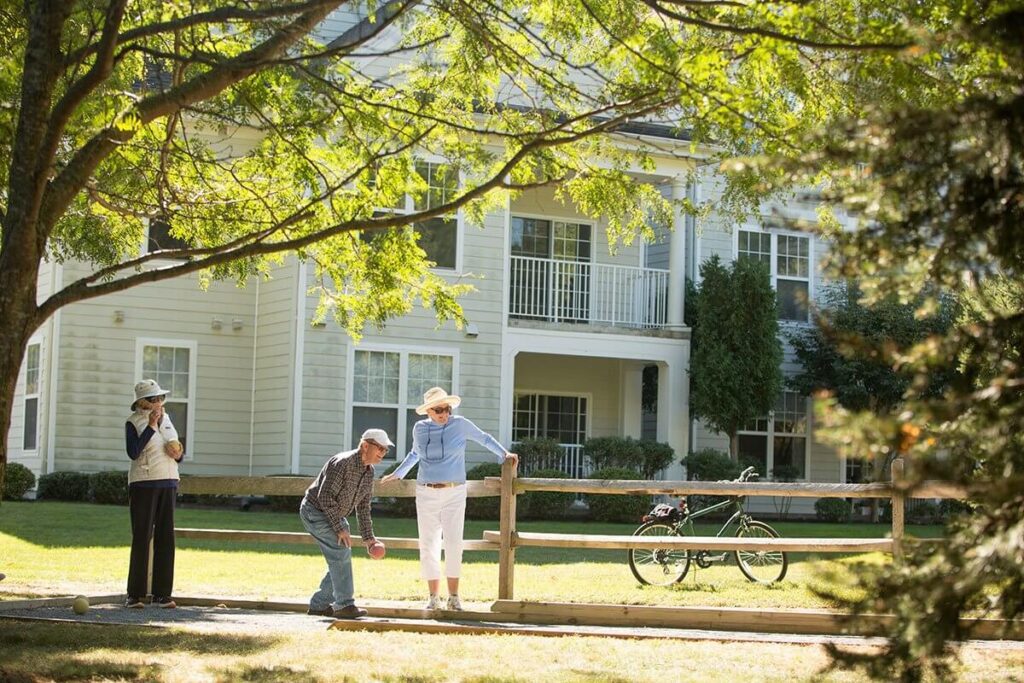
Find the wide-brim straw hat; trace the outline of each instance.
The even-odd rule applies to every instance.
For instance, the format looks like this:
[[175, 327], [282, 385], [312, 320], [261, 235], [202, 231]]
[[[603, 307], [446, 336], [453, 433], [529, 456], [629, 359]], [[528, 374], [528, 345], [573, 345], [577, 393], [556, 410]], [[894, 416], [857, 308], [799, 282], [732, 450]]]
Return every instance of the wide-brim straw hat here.
[[461, 402], [461, 398], [456, 395], [450, 395], [443, 389], [439, 387], [433, 387], [426, 391], [423, 398], [424, 403], [416, 408], [416, 413], [420, 415], [426, 415], [430, 409], [445, 404], [449, 405], [452, 408], [458, 407]]
[[135, 399], [130, 406], [130, 410], [135, 411], [137, 402], [142, 399], [152, 398], [158, 396], [164, 396], [170, 393], [168, 390], [163, 390], [154, 379], [146, 379], [137, 383], [134, 389], [135, 395]]

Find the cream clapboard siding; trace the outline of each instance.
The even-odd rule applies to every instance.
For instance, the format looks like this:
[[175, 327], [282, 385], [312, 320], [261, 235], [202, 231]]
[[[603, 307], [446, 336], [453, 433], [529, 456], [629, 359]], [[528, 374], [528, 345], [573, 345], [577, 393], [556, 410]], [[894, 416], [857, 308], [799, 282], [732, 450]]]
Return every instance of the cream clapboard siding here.
[[254, 475], [279, 474], [290, 472], [291, 426], [293, 408], [292, 395], [296, 378], [294, 367], [296, 328], [296, 294], [298, 265], [296, 259], [289, 257], [284, 265], [274, 270], [271, 279], [259, 282], [257, 336], [255, 344], [255, 372], [253, 454], [252, 471]]
[[[487, 216], [484, 229], [466, 224], [461, 225], [463, 279], [477, 289], [462, 300], [465, 316], [480, 329], [478, 337], [469, 339], [450, 322], [438, 328], [433, 312], [418, 307], [407, 315], [389, 322], [383, 331], [368, 329], [355, 349], [406, 348], [457, 356], [456, 373], [457, 392], [465, 399], [459, 412], [496, 437], [499, 424], [499, 396], [504, 250], [504, 214], [496, 212]], [[319, 468], [327, 457], [352, 445], [344, 439], [351, 411], [347, 367], [350, 349], [354, 342], [329, 319], [323, 327], [306, 329], [304, 350], [301, 453], [301, 471], [309, 473]], [[491, 461], [487, 451], [472, 443], [467, 453], [469, 462]], [[306, 307], [307, 321], [311, 318], [317, 301], [309, 296]]]
[[[184, 473], [218, 474], [246, 466], [248, 457], [254, 300], [253, 288], [240, 289], [232, 282], [215, 283], [204, 293], [194, 277], [183, 277], [68, 306], [63, 311], [57, 384], [56, 445], [56, 470], [90, 471], [128, 468], [124, 448], [123, 426], [133, 396], [132, 387], [136, 380], [136, 351], [138, 338], [193, 341], [196, 345], [196, 384], [191, 402], [195, 417]], [[68, 264], [65, 274], [65, 282], [88, 272], [82, 264]], [[124, 310], [125, 322], [113, 323], [114, 310]], [[210, 327], [214, 317], [224, 321], [219, 332]], [[242, 320], [242, 330], [233, 331], [231, 321], [236, 318]]]

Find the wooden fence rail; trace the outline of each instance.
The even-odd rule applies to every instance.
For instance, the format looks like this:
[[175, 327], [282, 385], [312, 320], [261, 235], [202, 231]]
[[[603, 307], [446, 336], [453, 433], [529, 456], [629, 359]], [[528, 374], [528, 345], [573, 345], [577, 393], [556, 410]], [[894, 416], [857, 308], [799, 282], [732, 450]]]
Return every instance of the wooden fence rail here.
[[[498, 593], [501, 600], [513, 600], [516, 547], [544, 547], [628, 549], [671, 548], [714, 551], [859, 552], [877, 551], [890, 552], [900, 561], [904, 537], [904, 511], [906, 498], [966, 498], [967, 490], [946, 482], [923, 482], [910, 487], [904, 476], [902, 458], [892, 464], [892, 482], [863, 484], [813, 483], [586, 480], [534, 478], [517, 478], [512, 462], [503, 464], [502, 476], [467, 482], [467, 497], [501, 496], [499, 530], [484, 531], [482, 539], [466, 539], [463, 546], [468, 550], [497, 550], [499, 566]], [[518, 532], [516, 528], [516, 497], [532, 491], [617, 495], [672, 495], [763, 496], [817, 498], [889, 498], [892, 502], [891, 538], [859, 539], [826, 538], [642, 537], [627, 535], [597, 535]], [[179, 491], [186, 494], [269, 495], [301, 496], [312, 482], [310, 477], [186, 477], [181, 480]], [[184, 538], [269, 543], [314, 543], [306, 533], [197, 529], [177, 529], [175, 533]], [[416, 481], [374, 482], [374, 496], [414, 497]], [[411, 549], [419, 546], [416, 538], [383, 538], [384, 543], [395, 549]]]

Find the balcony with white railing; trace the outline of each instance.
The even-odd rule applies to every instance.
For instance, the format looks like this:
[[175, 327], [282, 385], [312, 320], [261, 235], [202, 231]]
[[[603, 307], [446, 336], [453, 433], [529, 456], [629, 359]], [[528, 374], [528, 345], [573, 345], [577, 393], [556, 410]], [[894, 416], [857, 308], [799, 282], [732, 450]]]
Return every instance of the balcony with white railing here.
[[660, 329], [666, 327], [668, 304], [668, 270], [580, 262], [512, 255], [510, 267], [510, 292], [509, 315], [512, 320], [526, 320], [641, 329]]

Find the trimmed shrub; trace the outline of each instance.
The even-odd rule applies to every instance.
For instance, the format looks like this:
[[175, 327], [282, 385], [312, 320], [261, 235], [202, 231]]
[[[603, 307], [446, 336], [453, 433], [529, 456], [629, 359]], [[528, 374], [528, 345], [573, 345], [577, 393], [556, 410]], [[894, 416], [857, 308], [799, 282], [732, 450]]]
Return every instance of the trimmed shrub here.
[[[386, 510], [390, 513], [400, 517], [416, 517], [415, 497], [383, 497], [381, 501]], [[404, 478], [406, 480], [415, 480], [418, 473], [418, 465], [417, 463]], [[387, 468], [383, 474], [389, 474], [398, 468], [400, 461], [396, 461]]]
[[595, 437], [587, 440], [584, 444], [584, 451], [592, 464], [595, 470], [614, 468], [627, 469], [640, 474], [643, 470], [643, 450], [638, 440], [627, 437]]
[[972, 505], [964, 501], [953, 499], [942, 499], [939, 503], [939, 515], [944, 520], [949, 520], [956, 517], [969, 515], [973, 513], [974, 509]]
[[[550, 520], [564, 519], [568, 509], [575, 497], [575, 493], [546, 491], [531, 491], [518, 496], [517, 503], [517, 518], [529, 519]], [[569, 476], [557, 469], [539, 469], [532, 472], [529, 476], [540, 478], [556, 478], [563, 479]]]
[[90, 482], [88, 474], [64, 471], [42, 475], [38, 481], [37, 498], [44, 499], [66, 501], [87, 501], [89, 497]]
[[92, 501], [100, 504], [127, 505], [128, 501], [128, 471], [103, 471], [89, 475], [89, 481]]
[[[592, 518], [597, 521], [637, 523], [650, 508], [651, 495], [624, 495], [592, 494], [587, 496], [587, 500]], [[615, 480], [638, 480], [642, 477], [635, 471], [629, 469], [611, 467], [593, 472], [590, 477], [594, 479]]]
[[36, 482], [36, 478], [32, 471], [27, 467], [19, 463], [8, 462], [6, 466], [5, 480], [3, 494], [3, 499], [8, 500], [19, 500], [23, 498], [25, 494], [35, 486]]
[[[500, 515], [500, 497], [494, 496], [469, 498], [466, 502], [466, 516], [471, 519], [498, 520]], [[468, 470], [466, 476], [467, 480], [482, 480], [486, 477], [501, 477], [502, 465], [495, 463], [482, 463]]]
[[511, 450], [519, 455], [520, 461], [518, 470], [522, 476], [534, 476], [535, 471], [542, 470], [549, 471], [558, 468], [564, 457], [564, 451], [555, 439], [547, 437], [525, 439], [512, 445]]
[[821, 498], [816, 501], [814, 506], [817, 519], [820, 521], [832, 523], [848, 523], [851, 517], [851, 506], [849, 502], [844, 499], [836, 498]]
[[674, 449], [666, 443], [659, 442], [651, 440], [640, 440], [638, 443], [641, 449], [642, 461], [641, 472], [646, 479], [653, 479], [660, 471], [665, 469], [673, 462], [675, 455]]
[[732, 460], [729, 454], [712, 448], [705, 448], [690, 454], [682, 459], [682, 464], [686, 467], [689, 480], [709, 481], [732, 480], [738, 477], [742, 469], [739, 464]]

